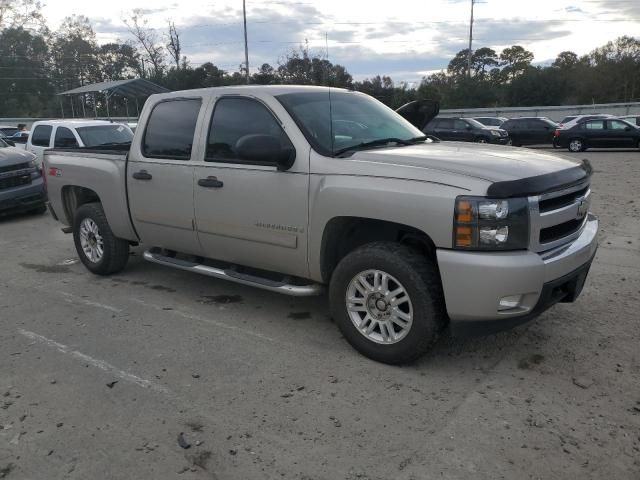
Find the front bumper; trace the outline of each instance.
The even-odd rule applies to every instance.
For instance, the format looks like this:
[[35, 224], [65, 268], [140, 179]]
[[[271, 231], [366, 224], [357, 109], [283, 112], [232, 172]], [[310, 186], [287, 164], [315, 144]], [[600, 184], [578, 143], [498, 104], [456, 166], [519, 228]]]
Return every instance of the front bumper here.
[[[598, 220], [590, 214], [580, 236], [571, 243], [546, 254], [540, 254], [528, 251], [486, 253], [439, 249], [437, 255], [447, 310], [451, 323], [452, 332], [458, 336], [492, 333], [521, 324], [535, 317], [557, 302], [573, 302], [579, 295], [597, 248]], [[497, 310], [502, 297], [521, 295], [520, 305], [508, 310]]]
[[26, 211], [43, 206], [47, 198], [42, 177], [38, 177], [33, 179], [31, 183], [27, 185], [0, 191], [0, 213], [5, 213], [15, 211]]
[[491, 136], [490, 143], [494, 144], [505, 145], [509, 144], [510, 137], [508, 136], [500, 136], [502, 137]]

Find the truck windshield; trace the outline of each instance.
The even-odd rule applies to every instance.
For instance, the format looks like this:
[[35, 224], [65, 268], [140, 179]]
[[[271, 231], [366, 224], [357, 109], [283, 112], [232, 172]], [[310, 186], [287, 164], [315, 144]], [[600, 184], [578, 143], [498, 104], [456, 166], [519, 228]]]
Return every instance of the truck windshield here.
[[95, 126], [79, 127], [76, 129], [85, 147], [96, 147], [106, 145], [121, 145], [131, 143], [133, 136], [132, 131], [125, 125], [114, 124], [112, 125], [101, 125]]
[[357, 147], [363, 144], [370, 144], [371, 148], [379, 144], [374, 143], [379, 140], [383, 144], [385, 139], [397, 139], [403, 141], [409, 141], [423, 136], [422, 132], [416, 128], [398, 114], [380, 102], [367, 95], [355, 92], [333, 91], [318, 91], [282, 94], [276, 97], [292, 117], [314, 149], [323, 155], [332, 156], [351, 147]]

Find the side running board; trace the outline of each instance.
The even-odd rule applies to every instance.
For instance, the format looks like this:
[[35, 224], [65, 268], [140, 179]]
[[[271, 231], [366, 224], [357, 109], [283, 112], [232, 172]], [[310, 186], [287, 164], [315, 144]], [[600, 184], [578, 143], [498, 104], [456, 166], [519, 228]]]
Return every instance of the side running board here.
[[278, 281], [228, 269], [223, 269], [166, 256], [161, 254], [161, 249], [153, 248], [144, 252], [144, 259], [153, 263], [171, 267], [237, 283], [292, 296], [311, 296], [320, 295], [324, 290], [322, 285], [316, 283], [312, 283], [305, 285], [297, 285], [289, 284], [284, 281]]

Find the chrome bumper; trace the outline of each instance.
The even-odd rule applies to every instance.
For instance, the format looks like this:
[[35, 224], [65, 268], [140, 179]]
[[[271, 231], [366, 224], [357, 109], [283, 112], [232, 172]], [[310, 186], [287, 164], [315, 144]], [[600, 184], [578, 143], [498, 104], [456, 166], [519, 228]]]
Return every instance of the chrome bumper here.
[[[545, 286], [578, 270], [590, 263], [597, 249], [598, 219], [590, 213], [581, 232], [573, 242], [540, 254], [530, 251], [485, 253], [438, 249], [437, 256], [448, 315], [452, 322], [457, 321], [507, 320], [515, 318], [528, 316], [535, 311], [539, 313], [539, 302]], [[501, 298], [522, 295], [519, 306], [506, 310], [498, 310]]]

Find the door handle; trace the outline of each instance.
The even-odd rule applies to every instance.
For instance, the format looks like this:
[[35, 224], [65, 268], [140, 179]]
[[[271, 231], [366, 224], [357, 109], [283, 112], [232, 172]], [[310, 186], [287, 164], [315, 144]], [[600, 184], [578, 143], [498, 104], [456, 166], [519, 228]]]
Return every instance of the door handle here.
[[149, 174], [146, 170], [141, 170], [132, 174], [133, 178], [139, 180], [151, 180], [153, 175]]
[[216, 178], [218, 177], [212, 176], [206, 177], [208, 178], [198, 180], [198, 185], [203, 187], [210, 188], [219, 188], [223, 187], [224, 183], [221, 181]]

